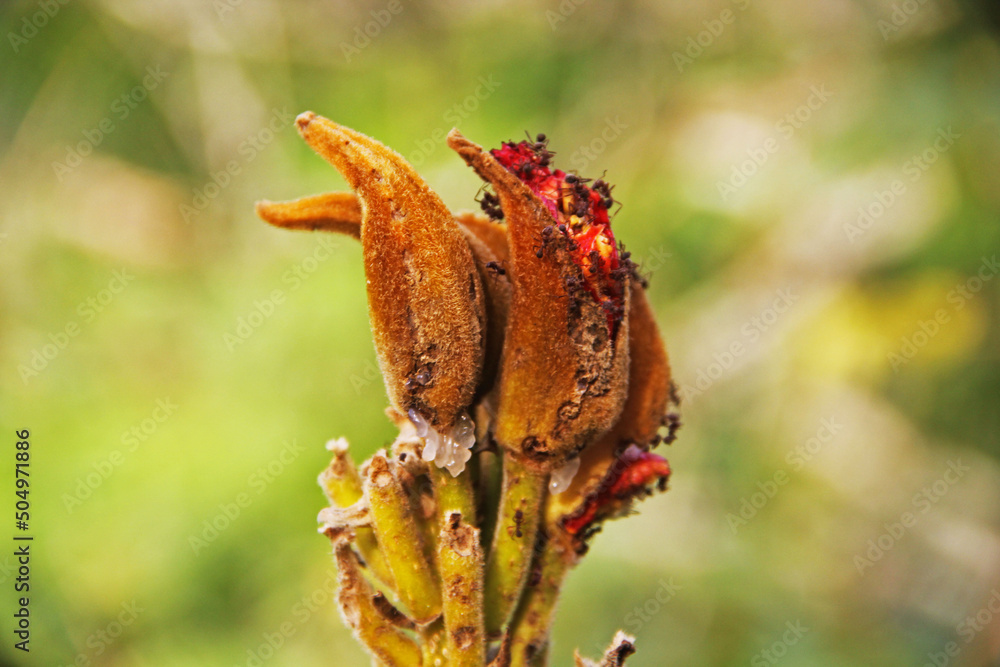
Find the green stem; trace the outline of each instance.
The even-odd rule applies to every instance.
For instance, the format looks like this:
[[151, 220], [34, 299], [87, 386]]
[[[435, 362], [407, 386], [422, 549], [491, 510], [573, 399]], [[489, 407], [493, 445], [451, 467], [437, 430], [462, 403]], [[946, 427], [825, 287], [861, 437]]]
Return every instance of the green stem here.
[[499, 453], [493, 452], [483, 452], [476, 458], [479, 463], [478, 487], [480, 495], [478, 509], [478, 513], [484, 552], [489, 554], [495, 530], [497, 518], [497, 509], [500, 504], [502, 481], [501, 459]]
[[415, 623], [424, 624], [434, 620], [441, 613], [441, 589], [436, 573], [431, 569], [408, 495], [396, 476], [384, 452], [379, 452], [372, 458], [368, 468], [368, 477], [364, 482], [364, 490], [369, 502], [376, 537], [392, 573], [399, 598], [409, 611]]
[[[339, 507], [349, 507], [362, 498], [363, 494], [362, 480], [348, 453], [346, 441], [340, 440], [333, 448], [334, 456], [329, 465], [321, 474], [318, 481], [331, 505]], [[373, 529], [369, 527], [357, 527], [355, 531], [355, 543], [366, 565], [376, 578], [390, 588], [394, 586], [393, 578], [384, 555], [380, 549]]]
[[537, 583], [527, 588], [512, 621], [511, 667], [543, 667], [547, 662], [549, 636], [561, 586], [575, 559], [571, 552], [559, 544], [549, 542], [540, 551], [533, 566]]
[[420, 641], [423, 665], [436, 667], [447, 665], [447, 659], [445, 653], [444, 626], [442, 619], [438, 619], [420, 631], [421, 643]]
[[436, 504], [436, 511], [438, 522], [437, 528], [439, 532], [445, 527], [448, 516], [455, 511], [461, 513], [464, 520], [475, 524], [476, 510], [475, 497], [472, 485], [471, 473], [467, 470], [454, 477], [446, 470], [430, 464], [430, 473]]
[[439, 540], [438, 564], [443, 586], [443, 612], [446, 634], [447, 664], [451, 667], [483, 667], [486, 659], [486, 640], [483, 610], [483, 592], [484, 560], [478, 529], [465, 522], [462, 512], [452, 511], [446, 514]]
[[485, 577], [485, 612], [487, 633], [491, 637], [499, 636], [510, 619], [525, 583], [532, 558], [540, 516], [540, 508], [545, 495], [548, 476], [529, 469], [519, 458], [507, 452], [503, 458], [503, 488], [498, 517]]
[[339, 586], [338, 599], [345, 619], [353, 629], [357, 638], [375, 657], [379, 663], [387, 667], [415, 667], [423, 664], [420, 646], [397, 628], [378, 611], [373, 602], [374, 591], [361, 574], [358, 559], [348, 542], [342, 541], [334, 545], [338, 572]]

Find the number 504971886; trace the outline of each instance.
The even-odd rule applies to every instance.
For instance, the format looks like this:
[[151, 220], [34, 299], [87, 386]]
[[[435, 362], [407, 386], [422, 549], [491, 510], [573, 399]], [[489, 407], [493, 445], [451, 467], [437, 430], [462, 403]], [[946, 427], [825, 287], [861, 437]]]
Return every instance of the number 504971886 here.
[[30, 503], [28, 497], [30, 487], [29, 472], [30, 450], [29, 431], [25, 429], [16, 431], [17, 439], [15, 457], [15, 483], [17, 499], [15, 503], [15, 519], [17, 528], [21, 530], [27, 530], [28, 526]]

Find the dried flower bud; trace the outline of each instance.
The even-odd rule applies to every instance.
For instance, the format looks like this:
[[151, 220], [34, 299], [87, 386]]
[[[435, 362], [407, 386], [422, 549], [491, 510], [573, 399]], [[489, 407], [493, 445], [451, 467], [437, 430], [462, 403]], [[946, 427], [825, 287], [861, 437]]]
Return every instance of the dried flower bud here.
[[484, 290], [465, 236], [444, 204], [401, 156], [368, 137], [307, 111], [296, 120], [303, 139], [339, 170], [362, 201], [361, 237], [369, 299], [369, 313], [377, 354], [392, 406], [403, 415], [414, 409], [439, 431], [448, 431], [471, 402], [481, 375], [485, 342]]
[[[485, 341], [485, 356], [477, 399], [490, 392], [494, 387], [502, 349], [510, 298], [510, 283], [506, 276], [504, 266], [508, 260], [506, 226], [479, 214], [464, 211], [456, 214], [455, 219], [469, 245], [485, 294], [485, 319], [489, 323]], [[261, 218], [272, 225], [285, 229], [330, 232], [343, 234], [359, 240], [361, 235], [362, 210], [356, 195], [351, 192], [333, 192], [285, 202], [259, 201], [256, 205], [256, 211]]]
[[617, 422], [600, 440], [584, 450], [577, 460], [579, 468], [565, 492], [550, 496], [546, 510], [548, 525], [566, 530], [577, 542], [577, 549], [582, 550], [586, 539], [603, 519], [619, 515], [629, 507], [632, 500], [644, 494], [651, 486], [664, 484], [670, 472], [668, 463], [659, 456], [643, 451], [659, 441], [658, 432], [663, 425], [671, 394], [671, 370], [652, 310], [643, 289], [635, 289], [632, 293], [629, 316], [629, 340], [631, 361], [627, 399]]
[[628, 328], [629, 274], [620, 264], [607, 220], [608, 199], [579, 179], [548, 167], [549, 155], [542, 144], [505, 144], [501, 150], [488, 153], [453, 129], [448, 142], [495, 190], [506, 221], [512, 293], [499, 382], [496, 436], [501, 445], [548, 471], [562, 466], [566, 460], [608, 429], [620, 413], [625, 397], [628, 363]]

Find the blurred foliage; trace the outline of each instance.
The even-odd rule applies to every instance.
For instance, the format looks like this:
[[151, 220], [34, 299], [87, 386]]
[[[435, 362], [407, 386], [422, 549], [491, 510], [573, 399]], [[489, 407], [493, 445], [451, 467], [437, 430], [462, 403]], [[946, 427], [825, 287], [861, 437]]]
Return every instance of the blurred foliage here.
[[[1000, 623], [987, 606], [1000, 588], [1000, 266], [1000, 54], [996, 3], [953, 0], [711, 1], [392, 3], [121, 0], [23, 0], [0, 7], [0, 268], [0, 423], [7, 443], [20, 428], [32, 429], [33, 650], [27, 663], [10, 642], [11, 556], [0, 557], [5, 638], [0, 659], [20, 664], [181, 665], [366, 665], [329, 600], [333, 571], [327, 541], [314, 533], [325, 440], [344, 434], [362, 458], [392, 439], [368, 330], [362, 268], [354, 243], [272, 230], [255, 218], [251, 203], [343, 188], [341, 179], [299, 140], [287, 118], [308, 108], [376, 137], [409, 157], [453, 209], [472, 208], [480, 182], [440, 140], [452, 124], [483, 145], [544, 130], [563, 165], [617, 184], [617, 234], [643, 264], [684, 397], [682, 436], [669, 453], [675, 472], [669, 492], [643, 503], [639, 515], [608, 527], [569, 582], [555, 630], [554, 664], [567, 664], [573, 647], [594, 655], [618, 627], [639, 634], [634, 665], [933, 665], [954, 641], [953, 665], [1000, 665]], [[2, 465], [0, 489], [12, 490], [11, 465]]]

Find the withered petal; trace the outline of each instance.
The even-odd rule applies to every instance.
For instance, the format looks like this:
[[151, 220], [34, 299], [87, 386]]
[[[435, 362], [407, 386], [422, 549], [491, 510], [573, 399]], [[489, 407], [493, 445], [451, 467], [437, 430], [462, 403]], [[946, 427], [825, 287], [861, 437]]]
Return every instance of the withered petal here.
[[255, 208], [259, 217], [272, 225], [286, 229], [316, 231], [325, 231], [344, 234], [359, 239], [362, 214], [361, 207], [355, 194], [351, 192], [331, 192], [283, 202], [260, 201], [256, 203]]

